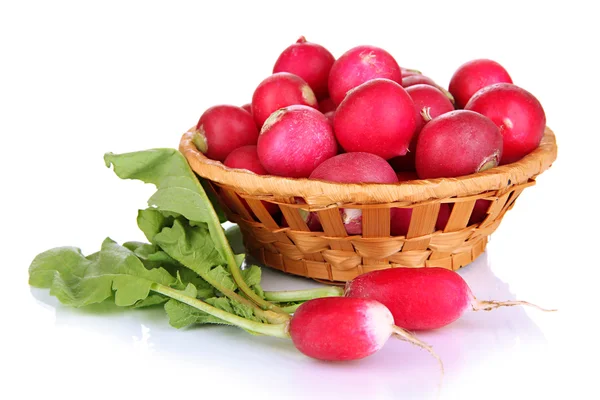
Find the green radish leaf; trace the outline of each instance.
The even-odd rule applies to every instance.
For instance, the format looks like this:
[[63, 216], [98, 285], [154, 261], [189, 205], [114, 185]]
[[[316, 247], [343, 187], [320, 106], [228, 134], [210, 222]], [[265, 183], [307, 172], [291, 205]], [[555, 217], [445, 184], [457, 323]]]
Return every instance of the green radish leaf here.
[[156, 209], [150, 208], [146, 208], [148, 209], [138, 210], [137, 222], [138, 226], [143, 233], [150, 242], [152, 242], [153, 237], [162, 230], [163, 227], [172, 224], [172, 218], [168, 218], [160, 211]]
[[153, 241], [164, 251], [171, 257], [187, 267], [194, 270], [198, 273], [203, 272], [215, 265], [221, 265], [225, 263], [219, 252], [215, 249], [215, 245], [210, 236], [206, 227], [201, 225], [192, 227], [188, 224], [184, 224], [181, 220], [176, 220], [171, 227], [164, 227], [162, 231], [155, 235]]
[[243, 279], [254, 292], [259, 296], [264, 299], [264, 292], [260, 284], [261, 282], [261, 268], [255, 265], [251, 265], [250, 267], [245, 269], [241, 271]]
[[[197, 324], [231, 324], [218, 318], [214, 317], [184, 303], [171, 299], [165, 305], [165, 310], [169, 318], [170, 325], [178, 329]], [[260, 322], [266, 322], [255, 316], [252, 308], [246, 306], [233, 300], [223, 297], [205, 298], [205, 302], [215, 307], [230, 313], [232, 313], [250, 320]]]
[[161, 304], [163, 304], [169, 300], [169, 298], [160, 294], [150, 294], [149, 296], [144, 299], [137, 301], [133, 306], [133, 308], [142, 308], [149, 307]]
[[[174, 212], [183, 216], [191, 222], [202, 222], [207, 223], [210, 233], [215, 243], [219, 243], [218, 236], [223, 229], [217, 211], [219, 203], [212, 204], [196, 175], [189, 166], [185, 158], [178, 150], [165, 148], [121, 154], [106, 153], [104, 159], [107, 167], [113, 166], [115, 174], [123, 179], [136, 179], [156, 185], [157, 192], [148, 200], [148, 204], [162, 211]], [[216, 245], [216, 249], [224, 259], [230, 250]]]
[[169, 318], [169, 324], [175, 328], [180, 329], [195, 324], [220, 324], [231, 325], [231, 324], [197, 309], [188, 305], [172, 299], [170, 299], [165, 304], [164, 308]]
[[208, 276], [221, 287], [228, 289], [233, 291], [237, 289], [237, 286], [233, 280], [229, 272], [222, 266], [218, 266], [213, 268], [208, 271]]
[[80, 249], [69, 247], [55, 248], [42, 253], [35, 258], [29, 268], [30, 277], [29, 282], [31, 286], [46, 288], [50, 288], [50, 294], [56, 296], [62, 303], [78, 307], [102, 302], [114, 295], [115, 304], [119, 306], [130, 306], [148, 297], [151, 285], [155, 282], [169, 287], [177, 281], [166, 270], [159, 268], [150, 270], [146, 269], [141, 261], [128, 249], [107, 238], [102, 245], [101, 251], [89, 259], [83, 256]]

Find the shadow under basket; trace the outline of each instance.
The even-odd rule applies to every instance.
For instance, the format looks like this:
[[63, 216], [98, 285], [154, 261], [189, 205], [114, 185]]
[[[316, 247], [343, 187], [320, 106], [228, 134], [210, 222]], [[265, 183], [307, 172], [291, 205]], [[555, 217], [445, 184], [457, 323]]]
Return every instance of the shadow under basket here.
[[[182, 136], [179, 148], [196, 174], [205, 179], [218, 198], [229, 220], [239, 225], [247, 251], [264, 265], [289, 273], [332, 283], [342, 283], [368, 271], [397, 267], [440, 267], [455, 270], [472, 262], [485, 250], [489, 235], [497, 229], [505, 213], [513, 207], [517, 198], [525, 188], [533, 185], [537, 176], [551, 166], [557, 155], [557, 147], [554, 133], [548, 127], [538, 148], [517, 162], [463, 177], [408, 181], [395, 184], [346, 184], [312, 180], [257, 175], [248, 171], [228, 168], [221, 163], [207, 158], [193, 145], [193, 127]], [[406, 236], [390, 236], [390, 217], [392, 208], [411, 208], [412, 212]], [[358, 209], [362, 211], [362, 235], [347, 235], [339, 208]], [[443, 229], [436, 229], [436, 223], [442, 202], [452, 207], [448, 221]], [[311, 231], [305, 221], [307, 212], [315, 212], [320, 222], [319, 231]], [[474, 223], [472, 216], [479, 210], [481, 216]], [[480, 202], [476, 208], [477, 200], [487, 200], [482, 211]]]

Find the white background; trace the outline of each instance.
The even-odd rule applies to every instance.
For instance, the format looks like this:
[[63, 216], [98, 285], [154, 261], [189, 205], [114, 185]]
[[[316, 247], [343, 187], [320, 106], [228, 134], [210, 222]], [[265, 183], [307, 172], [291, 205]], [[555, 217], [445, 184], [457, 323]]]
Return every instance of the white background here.
[[[331, 2], [306, 0], [302, 2], [247, 2], [17, 1], [0, 3], [0, 106], [2, 242], [0, 360], [3, 398], [23, 398], [27, 395], [60, 399], [185, 397], [190, 398], [294, 398], [395, 399], [404, 398], [517, 399], [551, 395], [585, 398], [597, 397], [598, 325], [597, 297], [600, 262], [598, 254], [598, 116], [598, 24], [587, 2], [403, 2]], [[217, 103], [243, 104], [250, 100], [254, 87], [269, 74], [278, 54], [301, 35], [324, 45], [337, 57], [353, 46], [370, 43], [389, 50], [403, 67], [418, 68], [444, 86], [461, 62], [486, 56], [503, 64], [518, 84], [535, 94], [544, 106], [549, 126], [557, 133], [559, 159], [519, 199], [492, 237], [486, 253], [461, 273], [479, 298], [520, 298], [560, 310], [552, 315], [518, 307], [486, 313], [468, 313], [447, 328], [421, 334], [445, 361], [446, 371], [441, 388], [435, 362], [425, 352], [392, 340], [376, 355], [358, 362], [334, 365], [309, 360], [283, 340], [254, 337], [231, 327], [202, 327], [178, 331], [170, 327], [162, 311], [94, 312], [64, 308], [42, 290], [31, 290], [27, 284], [27, 268], [35, 255], [54, 246], [73, 245], [88, 253], [96, 250], [107, 235], [120, 242], [144, 239], [134, 223], [137, 213], [154, 189], [138, 182], [119, 180], [102, 162], [103, 153], [177, 146], [181, 133], [196, 123], [203, 110]], [[265, 288], [300, 288], [315, 285], [310, 281], [265, 271]]]

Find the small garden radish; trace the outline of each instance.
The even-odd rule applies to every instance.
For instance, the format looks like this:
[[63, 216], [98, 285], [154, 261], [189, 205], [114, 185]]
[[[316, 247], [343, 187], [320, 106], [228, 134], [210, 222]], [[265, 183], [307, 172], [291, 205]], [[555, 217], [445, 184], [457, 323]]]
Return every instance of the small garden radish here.
[[394, 81], [379, 78], [368, 81], [351, 90], [336, 110], [334, 120], [334, 132], [339, 143], [346, 152], [368, 152], [386, 159], [406, 154], [410, 142], [415, 132], [417, 124], [414, 103], [404, 88]]
[[417, 142], [415, 163], [418, 176], [422, 179], [427, 179], [445, 177], [455, 177], [474, 173], [497, 166], [502, 154], [502, 136], [497, 126], [488, 118], [472, 111], [462, 110], [457, 110], [442, 115], [429, 122], [421, 131]]
[[[223, 162], [224, 165], [231, 168], [241, 169], [245, 169], [260, 175], [267, 175], [268, 173], [266, 169], [261, 165], [258, 156], [256, 145], [247, 145], [233, 150]], [[272, 215], [278, 212], [279, 208], [276, 204], [263, 201], [262, 203], [268, 212]], [[245, 200], [241, 199], [242, 204], [252, 213], [250, 208]], [[223, 199], [227, 202], [228, 197], [222, 196]]]
[[465, 109], [477, 112], [489, 118], [498, 126], [503, 137], [503, 150], [500, 165], [508, 164], [519, 160], [539, 146], [545, 130], [546, 120], [544, 109], [536, 97], [529, 92], [513, 84], [507, 83], [498, 83], [484, 88], [477, 92], [466, 105]]
[[346, 284], [345, 297], [370, 299], [378, 301], [385, 305], [393, 314], [395, 324], [404, 329], [413, 330], [425, 330], [441, 328], [458, 319], [464, 312], [470, 308], [476, 311], [481, 310], [489, 310], [504, 306], [527, 305], [535, 307], [544, 311], [549, 311], [524, 301], [482, 301], [475, 298], [467, 284], [459, 274], [453, 271], [438, 267], [418, 268], [398, 268], [372, 271], [358, 276]]
[[242, 146], [256, 144], [258, 139], [258, 131], [251, 115], [246, 111], [240, 107], [229, 105], [218, 105], [209, 108], [202, 114], [195, 129], [193, 140], [197, 148], [209, 158], [215, 160], [224, 161], [231, 151]]
[[416, 145], [419, 134], [424, 125], [434, 118], [443, 114], [454, 110], [454, 106], [447, 97], [437, 88], [431, 85], [425, 84], [416, 84], [406, 88], [406, 91], [410, 96], [414, 103], [417, 123], [417, 127], [409, 145], [409, 150], [405, 155], [396, 157], [390, 160], [390, 163], [395, 170], [400, 171], [414, 171], [415, 167], [415, 159]]
[[274, 112], [281, 108], [293, 105], [306, 105], [314, 108], [318, 108], [318, 103], [313, 91], [307, 83], [301, 78], [296, 75], [285, 72], [280, 72], [272, 75], [263, 80], [254, 91], [251, 106], [253, 116], [257, 126], [262, 127], [266, 119]]
[[337, 154], [337, 144], [330, 123], [324, 115], [315, 109], [304, 105], [294, 105], [277, 110], [264, 123], [258, 140], [257, 149], [260, 162], [269, 173], [273, 175], [297, 178], [307, 178], [319, 164]]
[[418, 70], [401, 67], [402, 78], [414, 75], [420, 75], [423, 74], [419, 71]]
[[328, 95], [328, 80], [330, 71], [335, 59], [331, 53], [321, 45], [309, 42], [302, 36], [298, 40], [283, 51], [277, 59], [273, 69], [273, 73], [284, 72], [288, 72], [296, 75], [303, 79], [312, 89], [317, 99], [325, 99]]
[[[354, 183], [396, 183], [398, 180], [396, 174], [388, 163], [383, 159], [373, 154], [360, 152], [346, 153], [337, 155], [320, 164], [313, 172], [309, 178], [333, 182]], [[341, 208], [340, 211], [344, 225], [348, 234], [360, 234], [362, 231], [362, 211], [359, 209]]]
[[417, 84], [406, 87], [406, 91], [414, 102], [415, 107], [415, 111], [418, 115], [416, 132], [419, 132], [426, 123], [438, 116], [454, 110], [454, 107], [450, 101], [444, 93], [434, 86], [425, 84]]
[[252, 112], [251, 103], [247, 103], [241, 106], [241, 108], [245, 110], [252, 115]]
[[428, 85], [436, 88], [443, 93], [446, 98], [447, 98], [453, 105], [455, 101], [451, 93], [441, 86], [436, 83], [430, 78], [426, 76], [419, 74], [414, 74], [403, 77], [401, 84], [404, 88], [408, 88], [417, 85]]
[[330, 71], [328, 87], [330, 97], [334, 104], [339, 105], [350, 90], [370, 80], [377, 78], [382, 78], [389, 79], [399, 84], [402, 82], [402, 72], [397, 62], [387, 51], [375, 46], [364, 45], [355, 47], [349, 50], [337, 59], [334, 63]]
[[312, 358], [329, 361], [344, 361], [361, 359], [377, 352], [386, 342], [392, 334], [398, 335], [401, 339], [426, 349], [440, 361], [431, 348], [403, 330], [394, 325], [394, 318], [389, 309], [378, 301], [360, 298], [338, 297], [326, 297], [307, 301], [298, 308], [290, 321], [289, 332], [295, 347], [304, 354]]
[[458, 108], [463, 108], [474, 94], [481, 89], [487, 86], [497, 83], [512, 83], [512, 79], [506, 70], [498, 63], [492, 60], [486, 59], [476, 59], [465, 63], [458, 68], [454, 73], [450, 81], [448, 90], [454, 97]]

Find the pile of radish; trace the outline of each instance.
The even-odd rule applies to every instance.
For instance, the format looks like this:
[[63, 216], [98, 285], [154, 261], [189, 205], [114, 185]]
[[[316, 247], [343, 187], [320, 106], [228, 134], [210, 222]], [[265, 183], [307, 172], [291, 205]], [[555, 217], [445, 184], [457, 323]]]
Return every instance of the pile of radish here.
[[[539, 101], [529, 92], [513, 83], [507, 71], [495, 61], [484, 59], [468, 61], [455, 71], [447, 89], [419, 71], [402, 67], [388, 51], [371, 45], [355, 46], [336, 59], [326, 48], [302, 38], [284, 50], [275, 61], [272, 73], [256, 86], [251, 103], [242, 106], [218, 105], [204, 111], [195, 129], [193, 142], [207, 157], [224, 163], [227, 167], [247, 170], [257, 174], [335, 182], [400, 184], [404, 181], [464, 176], [520, 160], [539, 146], [546, 126], [545, 113]], [[362, 358], [379, 350], [392, 334], [432, 351], [403, 329], [417, 330], [438, 329], [456, 320], [466, 309], [487, 310], [501, 306], [531, 304], [524, 302], [478, 301], [458, 273], [440, 268], [394, 268], [363, 274], [347, 284], [343, 297], [310, 299], [298, 308], [289, 323], [289, 334], [298, 349], [311, 357], [327, 360], [348, 360]], [[394, 208], [391, 213], [391, 235], [407, 235], [412, 209]], [[361, 234], [361, 210], [341, 209], [342, 217], [348, 234]], [[482, 222], [488, 207], [487, 200], [478, 200], [469, 223]], [[450, 216], [450, 206], [441, 204], [436, 227], [443, 230]], [[306, 220], [310, 230], [322, 229], [315, 213], [308, 213]], [[276, 213], [277, 207], [264, 203], [269, 212]]]
[[[257, 156], [267, 174], [286, 177], [330, 180], [328, 176], [310, 176], [320, 163], [339, 154], [354, 153], [370, 153], [384, 160], [398, 172], [413, 172], [418, 179], [464, 176], [499, 165], [516, 162], [535, 149], [542, 139], [546, 122], [544, 111], [539, 101], [529, 92], [513, 83], [509, 74], [499, 63], [486, 59], [472, 60], [458, 67], [446, 89], [418, 71], [401, 67], [389, 52], [378, 47], [365, 45], [352, 48], [336, 59], [326, 48], [302, 38], [284, 50], [275, 61], [273, 72], [257, 85], [249, 103], [243, 106], [219, 105], [210, 108], [203, 113], [196, 127], [196, 146], [210, 158], [222, 162], [232, 150], [247, 145], [256, 145]], [[349, 182], [358, 182], [359, 177], [349, 176]], [[381, 170], [373, 170], [370, 175], [377, 176]]]
[[[514, 84], [508, 72], [497, 62], [487, 59], [478, 59], [467, 62], [457, 68], [446, 89], [418, 70], [403, 68], [389, 52], [376, 46], [364, 45], [351, 48], [336, 59], [326, 48], [302, 38], [284, 50], [275, 61], [273, 72], [257, 85], [249, 103], [242, 106], [216, 105], [203, 113], [194, 131], [194, 144], [209, 158], [224, 162], [229, 167], [248, 170], [258, 174], [349, 183], [395, 183], [409, 180], [460, 177], [518, 161], [538, 147], [544, 134], [546, 119], [542, 106], [532, 93]], [[392, 217], [392, 235], [405, 235], [411, 210], [399, 210]], [[348, 234], [360, 234], [360, 210], [347, 210], [353, 214], [346, 219]], [[489, 202], [479, 199], [469, 224], [478, 223], [484, 219]], [[445, 226], [446, 210], [442, 210], [438, 226]], [[379, 162], [357, 162], [368, 155]], [[246, 149], [228, 158], [229, 154], [241, 146]], [[390, 168], [397, 174], [397, 180], [390, 176]], [[317, 168], [328, 160], [327, 167]]]

